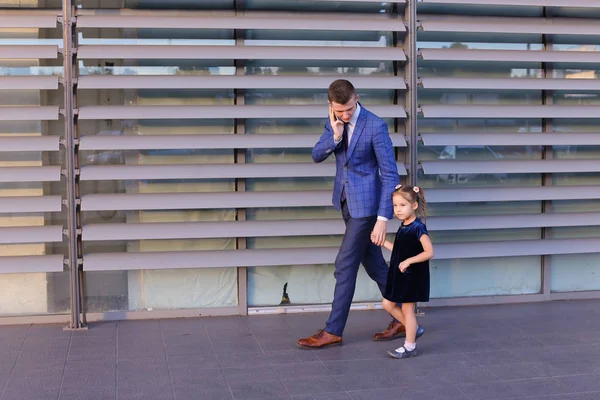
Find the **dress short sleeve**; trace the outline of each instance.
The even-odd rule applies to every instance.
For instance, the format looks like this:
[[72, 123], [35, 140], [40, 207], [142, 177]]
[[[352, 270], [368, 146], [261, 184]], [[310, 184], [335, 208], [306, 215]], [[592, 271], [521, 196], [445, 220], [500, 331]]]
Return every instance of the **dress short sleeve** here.
[[424, 223], [419, 219], [417, 222], [418, 222], [415, 226], [415, 234], [418, 240], [419, 239], [420, 240], [422, 235], [424, 235], [424, 234], [429, 236], [427, 229]]

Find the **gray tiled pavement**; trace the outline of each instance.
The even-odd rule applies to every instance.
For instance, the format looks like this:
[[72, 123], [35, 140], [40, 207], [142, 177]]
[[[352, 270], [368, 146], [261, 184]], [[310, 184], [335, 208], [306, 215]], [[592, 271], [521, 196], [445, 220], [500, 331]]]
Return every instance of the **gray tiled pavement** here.
[[64, 332], [58, 325], [0, 326], [0, 400], [46, 400], [50, 399], [121, 400], [230, 400], [255, 399], [288, 400], [367, 400], [373, 399], [462, 400], [524, 399], [533, 400], [600, 400], [600, 301], [574, 301], [533, 304], [427, 309], [421, 320], [427, 331], [419, 341], [420, 357], [407, 360], [394, 360], [386, 357], [386, 350], [401, 342], [375, 343], [370, 340], [372, 333], [388, 324], [389, 318], [381, 311], [360, 311], [351, 314], [342, 347], [313, 351], [295, 349], [295, 341], [322, 327], [327, 314], [313, 314], [110, 322], [94, 323], [87, 332]]

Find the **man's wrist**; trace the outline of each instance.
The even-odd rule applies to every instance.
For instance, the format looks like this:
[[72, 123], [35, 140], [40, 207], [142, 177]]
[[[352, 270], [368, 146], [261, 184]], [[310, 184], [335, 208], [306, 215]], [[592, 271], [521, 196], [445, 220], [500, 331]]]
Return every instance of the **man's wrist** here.
[[387, 222], [388, 220], [389, 219], [383, 216], [379, 216], [378, 214], [377, 219], [377, 220]]

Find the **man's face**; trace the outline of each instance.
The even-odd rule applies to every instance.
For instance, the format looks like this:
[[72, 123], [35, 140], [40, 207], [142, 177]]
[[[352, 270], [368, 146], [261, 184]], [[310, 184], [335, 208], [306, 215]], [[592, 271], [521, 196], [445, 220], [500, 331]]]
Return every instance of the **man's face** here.
[[357, 106], [358, 99], [358, 95], [354, 95], [347, 103], [343, 104], [338, 103], [333, 101], [330, 102], [330, 105], [336, 117], [346, 123], [351, 120], [356, 110]]

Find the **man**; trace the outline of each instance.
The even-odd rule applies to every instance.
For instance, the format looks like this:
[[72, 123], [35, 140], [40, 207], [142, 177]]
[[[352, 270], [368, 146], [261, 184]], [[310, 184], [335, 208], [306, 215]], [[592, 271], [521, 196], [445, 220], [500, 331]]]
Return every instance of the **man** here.
[[[393, 148], [385, 121], [361, 106], [354, 88], [349, 81], [341, 79], [333, 82], [328, 88], [329, 118], [322, 136], [313, 149], [312, 154], [314, 162], [322, 162], [334, 153], [336, 160], [336, 175], [332, 201], [335, 209], [342, 212], [346, 227], [341, 247], [335, 261], [335, 273], [336, 283], [331, 313], [324, 328], [311, 337], [300, 339], [297, 344], [300, 348], [313, 349], [340, 344], [354, 294], [358, 270], [361, 261], [369, 276], [377, 283], [382, 293], [385, 289], [388, 267], [383, 257], [380, 245], [384, 243], [387, 227], [387, 220], [394, 215], [391, 196], [399, 180]], [[394, 320], [385, 331], [374, 335], [373, 340], [390, 340], [405, 335], [405, 326]], [[375, 244], [369, 238], [374, 233]]]

